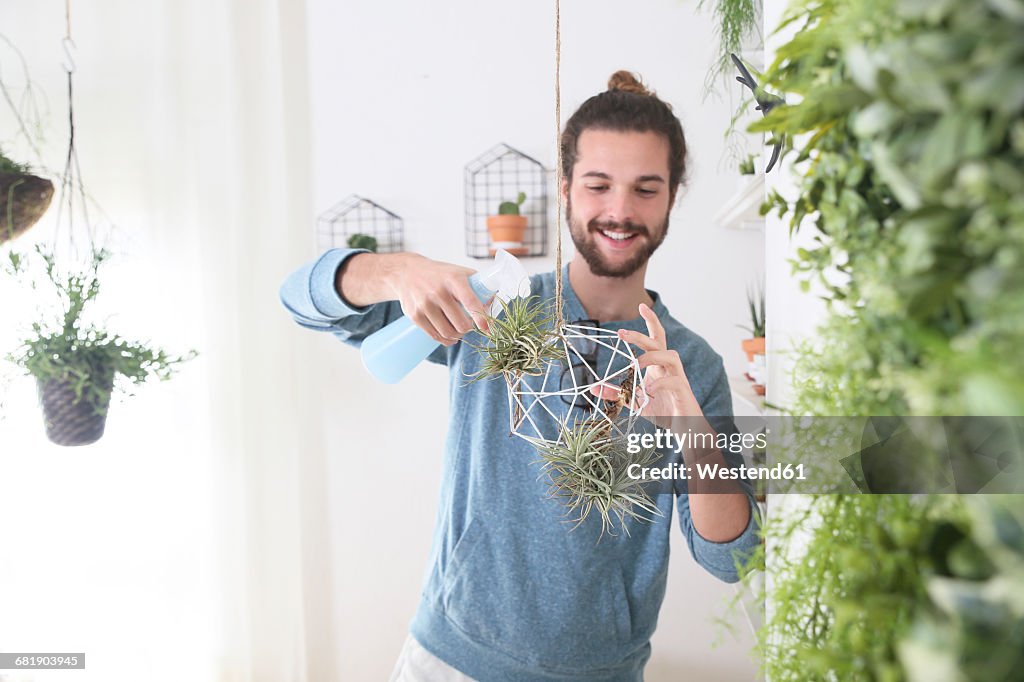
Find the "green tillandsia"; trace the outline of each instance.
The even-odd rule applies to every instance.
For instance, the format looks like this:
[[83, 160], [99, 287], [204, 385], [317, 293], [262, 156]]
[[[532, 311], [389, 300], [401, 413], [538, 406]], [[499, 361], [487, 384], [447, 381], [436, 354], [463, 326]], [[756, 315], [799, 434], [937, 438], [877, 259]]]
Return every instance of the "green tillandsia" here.
[[[4, 268], [7, 273], [23, 279], [30, 279], [32, 290], [38, 292], [48, 285], [55, 295], [61, 314], [31, 323], [31, 333], [21, 339], [19, 347], [7, 355], [7, 359], [44, 384], [52, 379], [67, 382], [75, 392], [75, 404], [84, 400], [100, 415], [106, 412], [112, 390], [111, 379], [121, 377], [133, 384], [139, 384], [152, 376], [164, 380], [169, 379], [180, 364], [196, 356], [195, 350], [178, 357], [144, 343], [129, 341], [118, 335], [84, 321], [83, 314], [100, 293], [99, 269], [110, 258], [110, 251], [94, 248], [87, 266], [79, 271], [63, 272], [57, 266], [54, 255], [41, 245], [36, 245], [35, 257], [9, 252]], [[42, 263], [46, 280], [37, 282], [29, 274], [30, 263]]]
[[557, 443], [546, 443], [538, 448], [542, 464], [542, 476], [546, 474], [551, 482], [551, 496], [561, 499], [565, 506], [567, 515], [575, 515], [573, 529], [577, 528], [593, 513], [599, 516], [601, 523], [601, 534], [615, 535], [616, 525], [628, 535], [627, 517], [638, 521], [649, 521], [662, 514], [645, 488], [645, 481], [629, 476], [630, 467], [635, 464], [645, 468], [659, 459], [655, 448], [642, 448], [631, 454], [626, 437], [610, 433], [610, 424], [600, 419], [579, 421], [572, 425], [563, 425], [561, 436]]
[[553, 327], [554, 316], [550, 302], [543, 302], [536, 296], [514, 298], [507, 302], [501, 301], [501, 312], [496, 316], [487, 315], [488, 332], [482, 333], [484, 344], [472, 345], [483, 357], [480, 369], [471, 375], [471, 381], [499, 376], [542, 375], [548, 364], [565, 359], [565, 352], [559, 337]]

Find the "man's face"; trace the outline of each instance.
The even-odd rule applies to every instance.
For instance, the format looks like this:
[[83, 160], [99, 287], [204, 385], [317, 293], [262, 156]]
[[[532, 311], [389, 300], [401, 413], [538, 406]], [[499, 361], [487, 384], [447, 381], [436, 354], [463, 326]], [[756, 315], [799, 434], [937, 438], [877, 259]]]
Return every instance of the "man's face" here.
[[653, 132], [613, 131], [587, 128], [577, 139], [577, 157], [566, 199], [566, 213], [571, 235], [578, 251], [595, 275], [607, 277], [628, 277], [644, 265], [664, 239], [667, 232], [671, 198], [669, 187], [669, 142], [663, 137]]

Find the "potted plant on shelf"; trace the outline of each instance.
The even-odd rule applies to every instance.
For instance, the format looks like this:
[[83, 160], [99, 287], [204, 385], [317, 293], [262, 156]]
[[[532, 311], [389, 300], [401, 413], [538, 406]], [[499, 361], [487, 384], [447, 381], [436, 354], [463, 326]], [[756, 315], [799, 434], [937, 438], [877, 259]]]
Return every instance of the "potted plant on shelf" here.
[[738, 169], [741, 176], [751, 176], [755, 174], [755, 158], [753, 154], [751, 154], [739, 163]]
[[[29, 280], [34, 291], [51, 288], [59, 301], [62, 314], [50, 319], [37, 320], [8, 359], [36, 380], [48, 438], [55, 444], [69, 446], [89, 444], [101, 439], [115, 379], [122, 377], [135, 385], [141, 383], [151, 376], [168, 379], [179, 364], [196, 356], [195, 350], [177, 357], [143, 343], [129, 341], [83, 319], [84, 309], [96, 299], [100, 291], [99, 268], [109, 257], [109, 251], [92, 249], [90, 261], [82, 271], [62, 272], [58, 270], [53, 253], [38, 244], [32, 257], [27, 257], [11, 252], [4, 269], [24, 280]], [[44, 267], [46, 278], [37, 282], [29, 272], [32, 264]]]
[[529, 251], [523, 244], [527, 227], [527, 217], [520, 214], [520, 206], [524, 203], [526, 196], [524, 192], [519, 192], [515, 201], [504, 201], [499, 205], [498, 214], [487, 217], [487, 226], [491, 241], [489, 252], [493, 257], [495, 250], [501, 248], [513, 255], [526, 255]]
[[52, 199], [54, 188], [51, 181], [31, 173], [28, 166], [11, 160], [0, 151], [0, 244], [19, 236], [35, 224], [46, 211]]
[[754, 382], [754, 390], [760, 395], [764, 395], [765, 389], [763, 379], [765, 350], [766, 308], [765, 295], [763, 287], [758, 287], [756, 291], [748, 291], [747, 297], [751, 323], [750, 326], [738, 325], [752, 334], [752, 338], [742, 340], [742, 349], [746, 354], [748, 362], [747, 378]]
[[376, 253], [378, 249], [378, 240], [373, 236], [360, 233], [354, 233], [347, 240], [347, 246], [354, 249], [358, 248], [367, 250]]

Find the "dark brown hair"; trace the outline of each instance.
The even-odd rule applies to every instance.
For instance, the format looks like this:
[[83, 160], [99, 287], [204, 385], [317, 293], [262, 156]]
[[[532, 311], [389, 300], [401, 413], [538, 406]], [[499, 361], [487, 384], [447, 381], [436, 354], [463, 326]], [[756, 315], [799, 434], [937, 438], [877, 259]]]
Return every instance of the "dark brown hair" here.
[[670, 105], [658, 98], [654, 92], [648, 90], [633, 73], [623, 70], [613, 73], [608, 82], [608, 90], [586, 100], [569, 119], [561, 136], [562, 173], [567, 182], [571, 182], [573, 168], [577, 160], [578, 151], [577, 147], [579, 135], [586, 129], [599, 129], [617, 131], [653, 132], [665, 137], [669, 143], [669, 188], [673, 197], [685, 179], [687, 147], [681, 124], [674, 114]]

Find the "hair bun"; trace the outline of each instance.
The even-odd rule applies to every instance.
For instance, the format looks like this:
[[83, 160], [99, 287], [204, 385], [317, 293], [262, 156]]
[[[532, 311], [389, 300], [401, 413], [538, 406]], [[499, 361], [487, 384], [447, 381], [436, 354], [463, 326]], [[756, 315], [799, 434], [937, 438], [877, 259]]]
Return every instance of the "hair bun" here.
[[608, 82], [608, 90], [617, 90], [649, 96], [653, 94], [641, 82], [636, 75], [629, 71], [625, 70], [620, 70], [611, 75]]

